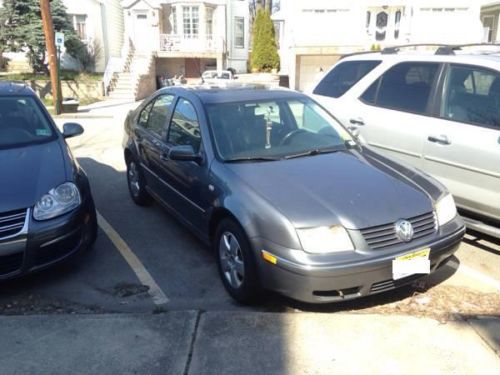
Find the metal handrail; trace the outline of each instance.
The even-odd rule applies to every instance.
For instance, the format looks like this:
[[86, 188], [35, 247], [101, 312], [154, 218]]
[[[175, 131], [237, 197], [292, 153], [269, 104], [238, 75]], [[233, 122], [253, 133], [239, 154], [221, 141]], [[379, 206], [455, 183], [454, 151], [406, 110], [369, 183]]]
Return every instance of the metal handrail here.
[[121, 53], [121, 57], [111, 57], [108, 62], [103, 76], [104, 93], [106, 97], [109, 93], [110, 87], [115, 74], [123, 72], [127, 63], [130, 59], [133, 52], [132, 42], [129, 38], [128, 41], [124, 43]]

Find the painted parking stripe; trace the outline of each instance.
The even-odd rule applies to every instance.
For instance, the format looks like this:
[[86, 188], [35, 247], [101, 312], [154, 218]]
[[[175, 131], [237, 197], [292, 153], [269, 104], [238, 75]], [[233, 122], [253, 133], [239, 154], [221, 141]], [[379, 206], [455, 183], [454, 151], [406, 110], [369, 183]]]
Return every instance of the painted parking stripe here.
[[453, 261], [449, 264], [457, 267], [457, 271], [477, 280], [498, 290], [500, 290], [500, 282], [495, 279], [465, 265]]
[[169, 300], [139, 259], [133, 252], [120, 235], [116, 231], [103, 217], [98, 211], [97, 213], [98, 223], [101, 228], [106, 234], [135, 273], [142, 284], [148, 286], [149, 288], [148, 292], [156, 305], [162, 305], [167, 304]]

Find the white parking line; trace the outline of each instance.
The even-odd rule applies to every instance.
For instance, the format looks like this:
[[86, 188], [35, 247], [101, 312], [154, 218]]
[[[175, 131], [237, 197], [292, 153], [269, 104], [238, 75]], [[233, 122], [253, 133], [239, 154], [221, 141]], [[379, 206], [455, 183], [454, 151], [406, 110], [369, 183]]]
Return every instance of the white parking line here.
[[495, 279], [469, 267], [458, 263], [453, 261], [449, 264], [457, 267], [457, 271], [475, 279], [500, 291], [500, 282]]
[[114, 229], [102, 216], [98, 211], [97, 213], [98, 223], [101, 228], [106, 234], [135, 273], [142, 284], [148, 286], [149, 288], [148, 292], [156, 305], [162, 305], [166, 304], [170, 301], [138, 258], [129, 247], [123, 239]]

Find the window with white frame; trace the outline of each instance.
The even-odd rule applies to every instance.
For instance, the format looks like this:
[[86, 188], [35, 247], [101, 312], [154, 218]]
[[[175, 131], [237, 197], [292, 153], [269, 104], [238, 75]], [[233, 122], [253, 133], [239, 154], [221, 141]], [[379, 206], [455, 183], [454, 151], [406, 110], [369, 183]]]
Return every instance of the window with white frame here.
[[183, 33], [185, 38], [194, 39], [198, 38], [199, 34], [199, 6], [183, 6]]
[[177, 26], [177, 7], [173, 6], [172, 5], [170, 18], [172, 29], [172, 34], [177, 35], [178, 31]]
[[207, 7], [206, 10], [206, 34], [208, 38], [211, 38], [213, 33], [213, 19], [214, 9], [212, 8]]
[[234, 20], [234, 47], [237, 48], [244, 48], [244, 18], [242, 17], [235, 17]]
[[69, 16], [72, 22], [74, 30], [76, 31], [78, 37], [82, 40], [86, 40], [87, 39], [86, 26], [86, 21], [87, 15], [82, 15], [80, 14], [76, 15], [74, 14]]

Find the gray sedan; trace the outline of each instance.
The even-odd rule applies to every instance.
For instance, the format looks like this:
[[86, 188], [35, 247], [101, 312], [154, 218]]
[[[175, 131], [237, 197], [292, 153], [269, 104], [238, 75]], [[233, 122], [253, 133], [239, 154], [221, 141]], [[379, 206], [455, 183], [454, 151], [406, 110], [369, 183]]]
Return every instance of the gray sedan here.
[[124, 151], [130, 195], [136, 204], [144, 205], [156, 200], [213, 249], [223, 284], [232, 297], [244, 303], [254, 301], [262, 289], [273, 290], [301, 301], [312, 302], [329, 302], [349, 299], [390, 290], [414, 281], [442, 266], [456, 250], [464, 233], [464, 225], [457, 213], [453, 198], [440, 183], [415, 169], [382, 156], [357, 142], [329, 113], [307, 96], [292, 91], [244, 87], [234, 88], [185, 88], [175, 87], [159, 90], [128, 115], [125, 125]]

